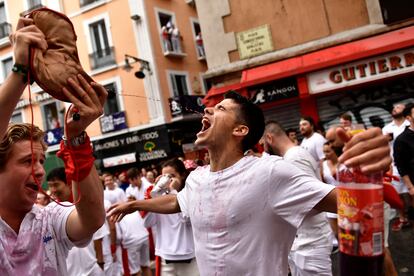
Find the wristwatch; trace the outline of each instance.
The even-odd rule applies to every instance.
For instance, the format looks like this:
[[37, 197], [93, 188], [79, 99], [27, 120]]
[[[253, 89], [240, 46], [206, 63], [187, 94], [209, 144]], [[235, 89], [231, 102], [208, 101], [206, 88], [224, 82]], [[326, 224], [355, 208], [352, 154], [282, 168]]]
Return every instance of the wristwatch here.
[[[75, 147], [82, 145], [86, 142], [87, 134], [85, 131], [81, 131], [83, 132], [80, 135], [70, 138], [69, 141], [70, 146]], [[64, 136], [62, 136], [63, 142], [64, 140], [65, 145], [68, 145], [68, 141], [66, 137]]]

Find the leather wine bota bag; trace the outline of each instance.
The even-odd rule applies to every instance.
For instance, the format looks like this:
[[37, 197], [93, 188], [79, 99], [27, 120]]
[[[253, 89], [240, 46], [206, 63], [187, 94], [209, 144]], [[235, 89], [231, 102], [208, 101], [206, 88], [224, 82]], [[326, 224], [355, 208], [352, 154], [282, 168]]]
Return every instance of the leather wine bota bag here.
[[46, 8], [40, 8], [29, 13], [27, 17], [32, 18], [36, 26], [44, 33], [48, 46], [47, 50], [43, 52], [39, 49], [31, 46], [30, 74], [36, 83], [46, 92], [55, 98], [64, 101], [69, 102], [68, 98], [61, 92], [63, 87], [70, 89], [67, 83], [69, 76], [77, 82], [77, 74], [81, 74], [89, 83], [93, 81], [91, 77], [87, 75], [80, 64], [76, 43], [77, 37], [72, 23], [69, 18], [65, 15]]

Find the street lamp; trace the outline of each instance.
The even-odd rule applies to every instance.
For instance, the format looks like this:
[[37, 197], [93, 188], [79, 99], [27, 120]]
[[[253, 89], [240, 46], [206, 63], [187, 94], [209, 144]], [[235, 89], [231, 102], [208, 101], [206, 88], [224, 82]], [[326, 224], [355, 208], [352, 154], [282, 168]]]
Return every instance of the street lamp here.
[[124, 70], [128, 72], [132, 70], [133, 68], [133, 66], [131, 64], [138, 62], [140, 63], [140, 68], [139, 70], [135, 72], [135, 76], [140, 79], [146, 78], [145, 77], [144, 69], [145, 71], [146, 69], [151, 76], [152, 72], [148, 61], [126, 54], [125, 55], [125, 64], [123, 67]]

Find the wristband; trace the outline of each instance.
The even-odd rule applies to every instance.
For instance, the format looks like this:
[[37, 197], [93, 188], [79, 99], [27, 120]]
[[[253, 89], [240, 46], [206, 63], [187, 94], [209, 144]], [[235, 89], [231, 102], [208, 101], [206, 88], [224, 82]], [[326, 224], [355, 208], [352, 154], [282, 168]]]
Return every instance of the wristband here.
[[[29, 70], [27, 66], [20, 64], [16, 63], [12, 66], [11, 70], [16, 73], [22, 76], [23, 78], [23, 82], [26, 82]], [[34, 80], [30, 80], [30, 84], [33, 84]]]
[[60, 149], [56, 155], [64, 161], [65, 167], [65, 171], [67, 178], [69, 184], [72, 180], [78, 182], [79, 182], [86, 178], [89, 174], [94, 164], [95, 159], [93, 156], [93, 152], [89, 137], [84, 132], [84, 140], [83, 144], [79, 144], [76, 146], [69, 146], [62, 140], [60, 144]]

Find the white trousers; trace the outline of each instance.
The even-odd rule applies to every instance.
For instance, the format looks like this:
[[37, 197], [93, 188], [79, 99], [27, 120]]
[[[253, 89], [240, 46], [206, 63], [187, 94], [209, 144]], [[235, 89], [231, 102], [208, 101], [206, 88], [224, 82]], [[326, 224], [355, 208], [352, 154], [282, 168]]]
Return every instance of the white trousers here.
[[291, 251], [288, 258], [290, 268], [292, 276], [316, 276], [314, 275], [323, 276], [332, 276], [332, 271], [330, 255], [332, 250], [332, 246], [325, 247], [319, 248], [314, 249], [304, 250]]

